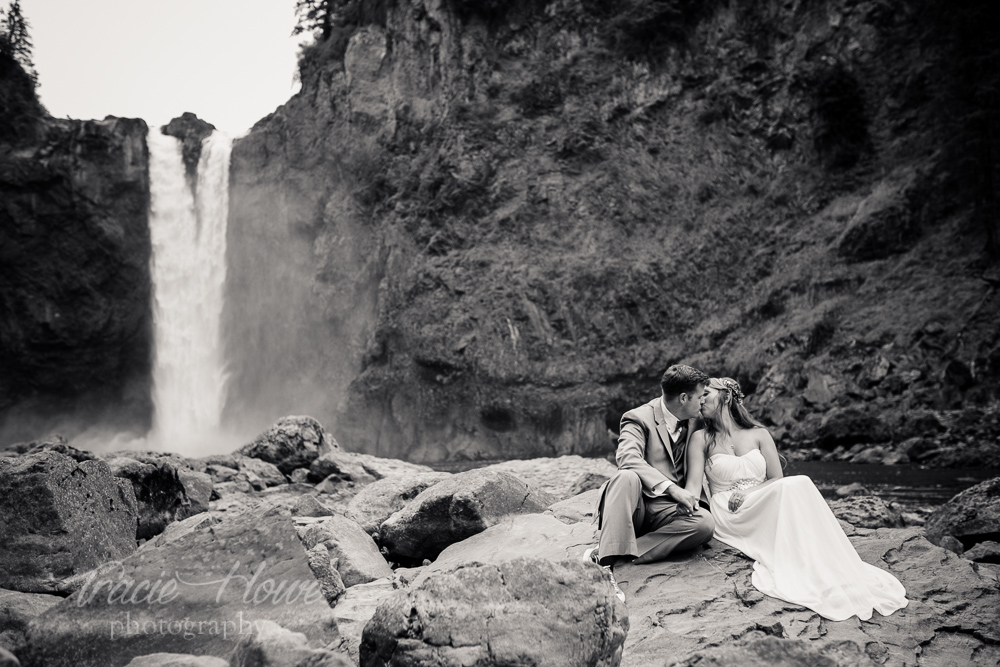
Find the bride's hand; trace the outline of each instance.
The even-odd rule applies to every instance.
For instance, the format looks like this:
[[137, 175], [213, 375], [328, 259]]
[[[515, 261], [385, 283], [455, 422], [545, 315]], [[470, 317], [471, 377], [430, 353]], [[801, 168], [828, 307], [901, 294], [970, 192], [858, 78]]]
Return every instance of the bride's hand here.
[[746, 497], [742, 492], [738, 491], [734, 491], [731, 495], [729, 499], [728, 507], [731, 512], [736, 512], [743, 503], [745, 501]]

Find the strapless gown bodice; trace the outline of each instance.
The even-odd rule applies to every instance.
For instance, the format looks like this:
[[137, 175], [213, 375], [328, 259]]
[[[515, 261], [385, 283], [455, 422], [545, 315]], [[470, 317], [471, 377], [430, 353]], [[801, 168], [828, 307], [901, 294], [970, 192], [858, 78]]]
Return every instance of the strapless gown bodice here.
[[[891, 573], [862, 561], [824, 499], [809, 478], [801, 475], [785, 477], [761, 486], [766, 479], [766, 460], [758, 449], [743, 455], [715, 454], [705, 464], [711, 492], [710, 506], [716, 526], [715, 538], [740, 550], [755, 561], [751, 581], [762, 593], [807, 607], [831, 620], [844, 620], [855, 615], [864, 620], [871, 618], [874, 610], [886, 616], [907, 605], [904, 588]], [[735, 513], [728, 509], [729, 498], [737, 488], [745, 494], [745, 500]]]
[[712, 495], [731, 490], [735, 487], [744, 489], [759, 485], [766, 480], [766, 462], [760, 450], [755, 449], [741, 456], [733, 454], [718, 453], [709, 458], [706, 467], [706, 473]]

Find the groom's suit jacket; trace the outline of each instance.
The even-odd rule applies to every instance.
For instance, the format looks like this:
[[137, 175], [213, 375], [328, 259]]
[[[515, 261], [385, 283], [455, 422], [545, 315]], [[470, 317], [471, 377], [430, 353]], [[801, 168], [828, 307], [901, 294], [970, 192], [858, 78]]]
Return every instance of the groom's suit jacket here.
[[622, 418], [616, 458], [619, 470], [631, 470], [639, 476], [642, 484], [643, 495], [648, 498], [656, 497], [651, 490], [665, 480], [684, 486], [686, 480], [678, 474], [678, 467], [684, 466], [683, 459], [686, 455], [687, 443], [693, 431], [701, 427], [700, 420], [694, 419], [688, 420], [688, 428], [683, 443], [674, 441], [665, 417], [661, 397], [626, 412]]

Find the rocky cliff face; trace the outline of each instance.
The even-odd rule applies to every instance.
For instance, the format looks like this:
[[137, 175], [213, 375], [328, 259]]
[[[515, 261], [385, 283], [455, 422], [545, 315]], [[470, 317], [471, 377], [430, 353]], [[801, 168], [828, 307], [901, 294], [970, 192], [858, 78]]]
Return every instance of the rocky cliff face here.
[[[147, 221], [149, 194], [145, 122], [110, 117], [102, 121], [71, 121], [50, 118], [36, 105], [33, 112], [18, 113], [18, 132], [5, 136], [0, 144], [0, 445], [57, 431], [73, 436], [85, 426], [101, 425], [145, 433], [150, 419], [151, 312], [150, 245]], [[5, 69], [0, 85], [9, 93], [13, 69]]]
[[669, 363], [683, 361], [743, 381], [753, 410], [771, 425], [784, 447], [892, 441], [923, 434], [912, 413], [990, 404], [1000, 371], [995, 216], [996, 134], [978, 132], [997, 120], [997, 108], [976, 95], [997, 69], [965, 67], [973, 56], [996, 64], [995, 17], [971, 6], [945, 14], [928, 2], [655, 2], [399, 0], [392, 3], [361, 2], [356, 25], [303, 52], [302, 91], [236, 144], [233, 151], [227, 328], [234, 374], [229, 410], [232, 421], [259, 426], [288, 411], [311, 411], [355, 449], [416, 460], [607, 453], [621, 412], [656, 395], [658, 376]]

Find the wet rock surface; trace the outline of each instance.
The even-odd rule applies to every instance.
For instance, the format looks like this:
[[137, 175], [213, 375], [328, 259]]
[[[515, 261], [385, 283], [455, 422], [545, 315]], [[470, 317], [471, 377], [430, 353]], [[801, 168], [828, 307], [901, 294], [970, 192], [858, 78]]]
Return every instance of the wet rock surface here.
[[885, 618], [877, 614], [869, 621], [828, 622], [809, 610], [761, 595], [751, 584], [752, 560], [713, 539], [709, 547], [678, 555], [663, 563], [639, 566], [621, 566], [615, 575], [626, 594], [631, 626], [622, 666], [663, 665], [665, 651], [670, 653], [669, 664], [726, 664], [744, 650], [749, 664], [759, 664], [768, 657], [794, 656], [840, 664], [840, 655], [849, 664], [868, 664], [860, 656], [879, 663], [919, 664], [935, 653], [948, 664], [965, 664], [976, 658], [986, 664], [1000, 657], [996, 644], [999, 631], [994, 621], [1000, 594], [994, 580], [995, 573], [981, 569], [924, 539], [918, 529], [849, 529], [849, 537], [863, 559], [893, 573], [906, 588], [909, 606]]
[[58, 592], [63, 580], [112, 560], [124, 558], [135, 551], [138, 509], [132, 484], [114, 476], [103, 460], [87, 460], [80, 462], [57, 452], [39, 452], [17, 458], [0, 458], [0, 587], [26, 592]]

